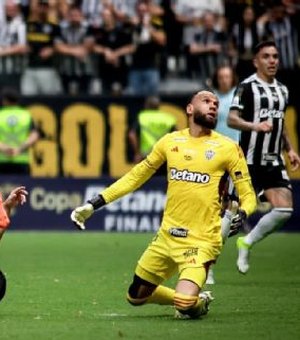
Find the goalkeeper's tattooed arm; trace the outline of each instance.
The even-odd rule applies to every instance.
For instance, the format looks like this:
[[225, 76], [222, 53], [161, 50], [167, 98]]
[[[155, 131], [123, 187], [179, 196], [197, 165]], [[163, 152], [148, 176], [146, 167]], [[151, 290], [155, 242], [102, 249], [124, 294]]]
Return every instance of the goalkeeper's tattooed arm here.
[[86, 220], [90, 218], [93, 215], [94, 211], [100, 208], [106, 204], [106, 203], [102, 195], [99, 195], [87, 201], [87, 203], [82, 206], [78, 207], [74, 210], [72, 211], [71, 215], [71, 219], [77, 228], [81, 230], [85, 230], [86, 229], [85, 224]]

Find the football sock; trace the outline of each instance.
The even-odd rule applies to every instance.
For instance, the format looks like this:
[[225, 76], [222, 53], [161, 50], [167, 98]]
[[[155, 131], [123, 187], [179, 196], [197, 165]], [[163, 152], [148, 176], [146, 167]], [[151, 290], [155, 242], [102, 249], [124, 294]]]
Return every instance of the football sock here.
[[233, 215], [233, 213], [229, 210], [226, 209], [223, 217], [221, 223], [221, 233], [223, 241], [224, 244], [228, 236], [230, 229], [231, 222]]
[[226, 241], [230, 231], [231, 222], [233, 217], [237, 214], [239, 206], [238, 202], [234, 200], [231, 203], [231, 205], [230, 209], [226, 209], [223, 217], [221, 223], [221, 233], [223, 241], [224, 244]]
[[161, 285], [159, 285], [154, 291], [150, 297], [148, 298], [146, 303], [158, 304], [163, 305], [173, 305], [174, 301], [175, 290]]
[[208, 270], [207, 274], [206, 283], [205, 281], [206, 286], [208, 284], [215, 284], [214, 274], [213, 270], [212, 265], [211, 265]]
[[277, 229], [279, 229], [291, 216], [294, 208], [273, 208], [270, 212], [265, 215], [259, 220], [257, 224], [250, 232], [250, 233], [245, 236], [244, 241], [246, 244], [251, 246], [255, 243], [261, 240]]

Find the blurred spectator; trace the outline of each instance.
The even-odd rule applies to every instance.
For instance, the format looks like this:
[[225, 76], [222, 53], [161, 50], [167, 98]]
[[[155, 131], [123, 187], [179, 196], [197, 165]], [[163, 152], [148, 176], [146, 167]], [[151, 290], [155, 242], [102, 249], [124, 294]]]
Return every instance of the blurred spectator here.
[[262, 18], [266, 13], [270, 5], [274, 0], [226, 0], [224, 1], [225, 9], [225, 18], [226, 16], [229, 31], [231, 31], [232, 27], [235, 23], [240, 22], [245, 8], [248, 7], [252, 7], [255, 13], [257, 18]]
[[163, 23], [160, 17], [153, 16], [150, 12], [150, 7], [147, 1], [142, 0], [137, 2], [137, 21], [134, 27], [133, 37], [133, 41], [135, 45], [135, 50], [132, 57], [132, 63], [129, 75], [129, 88], [131, 93], [137, 95], [152, 95], [158, 92], [160, 81], [160, 74], [159, 70], [162, 50], [166, 43], [166, 36], [163, 27]]
[[[136, 7], [138, 0], [84, 0], [80, 1], [76, 3], [80, 3], [84, 14], [93, 25], [96, 26], [103, 24], [100, 15], [104, 9], [108, 9], [112, 11], [115, 18], [117, 22], [124, 23], [134, 23], [136, 19]], [[160, 0], [143, 0], [148, 3], [150, 12], [154, 15], [162, 15], [163, 13], [162, 8], [159, 6]]]
[[298, 44], [299, 22], [298, 23], [299, 16], [299, 12], [297, 12], [297, 15], [289, 15], [286, 11], [285, 7], [279, 0], [270, 8], [270, 18], [266, 25], [266, 30], [269, 38], [273, 38], [278, 48], [280, 54], [281, 64], [281, 69], [283, 69], [285, 74], [289, 74], [288, 75], [286, 80], [289, 80], [295, 70], [298, 70], [299, 48]]
[[285, 6], [287, 14], [288, 13], [292, 15], [297, 13], [296, 12], [300, 10], [300, 4], [299, 0], [282, 0], [282, 4]]
[[122, 22], [126, 20], [128, 16], [128, 12], [127, 7], [126, 0], [82, 0], [80, 1], [76, 1], [77, 4], [81, 6], [82, 11], [85, 17], [88, 21], [93, 27], [100, 27], [103, 23], [101, 13], [106, 9], [111, 10], [116, 20]]
[[[19, 10], [24, 19], [27, 19], [29, 12], [30, 5], [32, 0], [14, 0], [12, 1], [14, 4], [19, 6]], [[5, 0], [0, 0], [0, 22], [6, 21], [5, 20], [6, 16], [5, 11], [5, 4], [10, 1]]]
[[[162, 16], [164, 13], [164, 11], [161, 5], [162, 0], [143, 0], [148, 4], [151, 15], [156, 16]], [[135, 8], [139, 0], [124, 0], [127, 1], [127, 8], [129, 12], [131, 7], [132, 11], [134, 17], [136, 14]]]
[[5, 1], [7, 0], [0, 0], [0, 23], [4, 22], [5, 20]]
[[30, 12], [30, 2], [32, 1], [28, 0], [18, 0], [24, 20], [27, 20], [28, 17]]
[[117, 22], [124, 23], [126, 23], [130, 21], [130, 14], [128, 5], [126, 2], [126, 0], [111, 0], [112, 2], [112, 11], [115, 18]]
[[128, 73], [128, 67], [126, 61], [126, 56], [132, 54], [134, 50], [134, 46], [132, 42], [132, 34], [131, 29], [127, 26], [122, 26], [118, 25], [112, 11], [108, 7], [101, 12], [103, 24], [98, 28], [94, 29], [93, 34], [95, 38], [95, 45], [93, 49], [94, 53], [98, 56], [98, 61], [99, 73], [102, 84], [102, 92], [105, 94], [112, 94], [117, 89], [122, 92], [127, 85]]
[[30, 164], [29, 149], [39, 140], [39, 132], [35, 127], [30, 112], [19, 105], [19, 94], [13, 89], [5, 88], [2, 93], [2, 108], [0, 111], [0, 127], [1, 131], [0, 138], [0, 174], [29, 174]]
[[66, 20], [61, 23], [59, 32], [54, 41], [55, 50], [58, 54], [57, 66], [61, 77], [64, 93], [75, 95], [80, 93], [84, 94], [88, 93], [93, 71], [92, 62], [90, 54], [94, 41], [91, 30], [88, 24], [84, 19], [80, 7], [72, 6], [69, 10]]
[[222, 0], [208, 0], [204, 1], [194, 0], [175, 0], [175, 11], [178, 20], [187, 26], [190, 25], [194, 26], [200, 23], [201, 25], [201, 19], [206, 12], [209, 11], [215, 14], [217, 18], [218, 26], [219, 24], [219, 29], [223, 28], [224, 20], [224, 4]]
[[209, 0], [205, 1], [191, 0], [175, 0], [174, 9], [177, 21], [183, 25], [183, 34], [181, 44], [184, 54], [186, 69], [186, 75], [188, 78], [193, 77], [193, 73], [195, 72], [195, 67], [198, 69], [195, 65], [195, 58], [191, 58], [189, 47], [194, 42], [195, 34], [198, 34], [202, 27], [204, 14], [207, 12], [213, 13], [215, 17], [215, 27], [217, 31], [223, 31], [225, 28], [224, 5], [222, 0]]
[[[122, 6], [122, 7], [118, 4], [115, 3], [115, 8], [116, 18], [121, 21], [124, 22], [134, 24], [138, 19], [136, 15], [136, 7], [139, 0], [112, 0], [115, 2], [121, 1], [123, 5]], [[161, 0], [143, 0], [148, 4], [149, 8], [149, 12], [154, 16], [162, 16], [164, 12], [164, 11], [161, 5]]]
[[226, 49], [227, 45], [227, 36], [221, 31], [217, 30], [215, 14], [211, 12], [206, 12], [203, 16], [202, 20], [203, 24], [202, 28], [195, 30], [190, 43], [188, 53], [188, 59], [193, 67], [192, 70], [194, 77], [200, 78], [202, 83], [209, 85], [214, 72], [217, 67], [227, 61]]
[[195, 28], [198, 29], [202, 24], [202, 19], [205, 13], [209, 11], [209, 12], [214, 13], [216, 20], [216, 24], [217, 30], [222, 30], [225, 28], [224, 9], [224, 5], [222, 0], [208, 0], [204, 1], [194, 0], [175, 0], [174, 9], [177, 21], [183, 24], [183, 39], [182, 43], [184, 47], [190, 45], [191, 41], [191, 36], [193, 36]]
[[186, 65], [180, 65], [183, 50], [182, 45], [183, 28], [183, 24], [178, 21], [176, 17], [175, 10], [175, 0], [161, 0], [161, 6], [163, 13], [163, 18], [164, 28], [166, 35], [166, 47], [164, 51], [162, 69], [161, 72], [164, 79], [170, 73], [178, 75]]
[[26, 27], [20, 12], [20, 9], [15, 0], [7, 0], [5, 4], [5, 12], [6, 16], [4, 21], [0, 24], [0, 90], [6, 86], [12, 87], [19, 91], [20, 89], [20, 83], [21, 75], [24, 71], [25, 67], [25, 55], [27, 51], [26, 40]]
[[147, 156], [147, 154], [151, 151], [153, 146], [161, 137], [170, 132], [176, 130], [176, 120], [173, 115], [167, 113], [160, 110], [160, 101], [159, 97], [155, 96], [148, 96], [145, 101], [144, 109], [138, 113], [137, 121], [134, 126], [129, 132], [129, 141], [131, 145], [134, 152], [134, 162], [137, 163]]
[[240, 131], [235, 129], [230, 128], [227, 124], [227, 119], [229, 111], [232, 101], [237, 82], [237, 76], [234, 70], [231, 66], [219, 66], [216, 70], [214, 74], [212, 83], [214, 91], [217, 96], [219, 100], [218, 120], [215, 130], [229, 137], [235, 141], [235, 142], [239, 142]]
[[98, 26], [102, 24], [100, 14], [106, 6], [110, 8], [111, 9], [112, 8], [111, 4], [111, 0], [82, 0], [80, 1], [76, 1], [75, 4], [76, 5], [80, 6], [83, 14], [87, 21], [93, 26]]
[[[47, 2], [49, 7], [48, 8], [48, 20], [52, 22], [54, 22], [58, 24], [61, 19], [65, 18], [68, 12], [68, 10], [69, 6], [75, 1], [69, 0], [48, 0]], [[31, 14], [36, 12], [39, 5], [39, 0], [18, 0], [23, 2], [26, 1], [30, 1], [30, 10]]]
[[254, 10], [252, 6], [246, 6], [242, 13], [241, 19], [236, 23], [234, 25], [231, 32], [230, 37], [231, 46], [232, 50], [230, 51], [233, 58], [233, 64], [236, 65], [236, 69], [238, 76], [241, 81], [243, 80], [255, 72], [255, 69], [253, 63], [254, 52], [254, 48], [262, 38], [264, 33], [264, 28], [263, 23], [256, 18]]
[[61, 86], [59, 77], [54, 67], [53, 58], [54, 52], [53, 41], [55, 36], [57, 35], [58, 27], [54, 22], [48, 20], [49, 9], [47, 0], [38, 0], [38, 4], [35, 10], [31, 13], [31, 17], [28, 21], [27, 26], [27, 41], [29, 46], [28, 65], [22, 78], [21, 83], [21, 91], [23, 95], [33, 95], [42, 94], [53, 95], [61, 92]]
[[[270, 9], [270, 18], [266, 25], [266, 30], [269, 38], [273, 38], [279, 52], [281, 64], [277, 74], [277, 79], [288, 87], [290, 96], [289, 101], [290, 104], [295, 107], [297, 114], [297, 133], [300, 137], [300, 119], [298, 118], [300, 113], [300, 98], [298, 89], [300, 76], [300, 53], [299, 49], [300, 25], [300, 11], [297, 10], [292, 14], [287, 13], [286, 8], [281, 1], [276, 0]], [[298, 150], [300, 150], [300, 141], [298, 136]]]

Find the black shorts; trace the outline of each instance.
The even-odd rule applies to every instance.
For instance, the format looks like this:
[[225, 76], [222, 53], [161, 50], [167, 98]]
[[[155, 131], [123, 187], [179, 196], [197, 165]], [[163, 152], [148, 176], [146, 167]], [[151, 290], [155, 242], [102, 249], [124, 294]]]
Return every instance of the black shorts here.
[[292, 190], [292, 186], [288, 175], [286, 169], [283, 165], [279, 166], [262, 166], [248, 165], [249, 171], [254, 189], [258, 193], [265, 190], [272, 188], [278, 188], [283, 187]]
[[3, 274], [1, 270], [0, 271], [0, 301], [2, 300], [5, 294], [6, 290], [6, 278], [4, 274]]

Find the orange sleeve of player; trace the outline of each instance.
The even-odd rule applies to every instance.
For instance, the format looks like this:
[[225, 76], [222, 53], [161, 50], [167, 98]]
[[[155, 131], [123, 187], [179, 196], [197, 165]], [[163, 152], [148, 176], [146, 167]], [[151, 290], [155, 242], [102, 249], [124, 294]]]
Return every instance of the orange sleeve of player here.
[[4, 208], [2, 199], [2, 195], [0, 193], [0, 228], [4, 229], [8, 227], [10, 223], [10, 220]]

